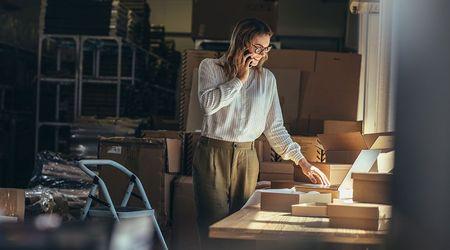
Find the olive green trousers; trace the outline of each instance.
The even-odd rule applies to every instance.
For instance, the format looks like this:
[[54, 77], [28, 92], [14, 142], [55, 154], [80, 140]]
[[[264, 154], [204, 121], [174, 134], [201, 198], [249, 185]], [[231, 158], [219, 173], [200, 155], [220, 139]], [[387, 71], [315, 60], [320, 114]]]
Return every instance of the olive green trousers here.
[[256, 186], [259, 170], [259, 163], [254, 145], [254, 142], [244, 142], [240, 143], [230, 142], [201, 137], [198, 143], [193, 160], [193, 173], [194, 195], [196, 206], [198, 226], [201, 244], [203, 249], [217, 248], [212, 240], [208, 238], [209, 226], [214, 223], [239, 210], [245, 203], [254, 191]]

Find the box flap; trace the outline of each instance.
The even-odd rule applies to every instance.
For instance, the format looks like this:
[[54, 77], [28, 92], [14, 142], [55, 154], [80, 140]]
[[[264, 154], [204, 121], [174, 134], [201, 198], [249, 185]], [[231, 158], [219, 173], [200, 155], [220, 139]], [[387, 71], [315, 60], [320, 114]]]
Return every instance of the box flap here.
[[[362, 150], [358, 157], [352, 166], [341, 184], [338, 189], [340, 192], [346, 190], [352, 189], [353, 183], [351, 178], [351, 174], [354, 172], [369, 172], [369, 171], [377, 159], [377, 158], [381, 151], [379, 150]], [[340, 197], [343, 198], [352, 198], [350, 197]]]
[[363, 136], [366, 146], [367, 149], [392, 149], [394, 146], [394, 134], [391, 132], [388, 132], [384, 133], [380, 133], [364, 134]]

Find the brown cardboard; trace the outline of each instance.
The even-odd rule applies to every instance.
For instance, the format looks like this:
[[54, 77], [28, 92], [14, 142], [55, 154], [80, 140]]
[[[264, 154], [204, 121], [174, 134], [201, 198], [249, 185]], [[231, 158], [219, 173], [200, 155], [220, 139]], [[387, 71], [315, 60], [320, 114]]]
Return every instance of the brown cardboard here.
[[173, 199], [172, 214], [173, 219], [172, 223], [173, 233], [173, 244], [170, 248], [179, 249], [200, 249], [198, 234], [196, 229], [197, 225], [196, 220], [196, 215], [193, 186], [192, 177], [186, 176], [181, 176], [174, 180], [173, 189]]
[[156, 130], [143, 130], [143, 138], [161, 138], [166, 140], [167, 154], [168, 163], [167, 170], [168, 173], [177, 173], [181, 172], [183, 158], [184, 144], [184, 133], [180, 131]]
[[350, 133], [326, 134], [319, 134], [318, 136], [321, 143], [326, 151], [354, 151], [366, 149], [379, 149], [383, 150], [388, 149], [392, 149], [394, 145], [394, 138], [393, 133], [386, 133], [364, 134], [364, 135], [359, 132], [348, 132]]
[[318, 217], [327, 217], [327, 203], [320, 203], [314, 202], [316, 203], [305, 203], [292, 205], [291, 215], [295, 216]]
[[295, 126], [299, 110], [300, 94], [300, 86], [301, 72], [299, 69], [281, 68], [270, 68], [275, 77], [277, 86], [278, 95], [280, 103], [283, 120], [288, 131], [292, 131], [292, 127]]
[[270, 188], [273, 189], [278, 189], [289, 188], [289, 189], [295, 186], [295, 182], [291, 181], [281, 180], [272, 180], [270, 183]]
[[[309, 162], [313, 165], [322, 171], [326, 176], [330, 182], [331, 185], [337, 185], [341, 184], [346, 175], [351, 167], [351, 164], [334, 164], [315, 162]], [[300, 168], [294, 170], [294, 179], [296, 182], [311, 183], [310, 179], [305, 175], [303, 173]]]
[[359, 150], [355, 151], [326, 151], [325, 154], [326, 159], [325, 157], [327, 163], [344, 164], [350, 164], [354, 163], [358, 156], [359, 156], [360, 152]]
[[297, 123], [297, 117], [303, 102], [303, 94], [304, 90], [301, 84], [303, 75], [310, 71], [314, 71], [315, 63], [315, 51], [293, 50], [280, 50], [272, 50], [267, 61], [264, 66], [271, 70], [276, 79], [279, 98], [282, 109], [283, 118], [285, 123], [285, 127], [292, 133], [300, 132]]
[[260, 162], [260, 171], [259, 180], [262, 181], [275, 181], [273, 180], [293, 181], [294, 169], [292, 162], [286, 162], [288, 161], [284, 162]]
[[293, 183], [294, 179], [293, 174], [274, 173], [260, 173], [259, 176], [259, 181], [276, 181], [274, 180], [281, 181], [292, 181]]
[[[100, 138], [99, 143], [99, 159], [109, 159], [117, 162], [121, 164], [138, 176], [142, 183], [152, 206], [156, 211], [158, 220], [164, 228], [169, 221], [170, 211], [170, 186], [174, 176], [170, 174], [164, 174], [168, 164], [167, 155], [166, 139], [134, 138], [114, 137], [116, 138]], [[100, 177], [105, 181], [112, 199], [115, 204], [120, 204], [128, 184], [129, 180], [125, 175], [110, 167], [102, 167], [100, 170]], [[143, 207], [142, 202], [132, 196], [129, 201], [129, 205]]]
[[389, 225], [390, 227], [391, 220], [386, 219], [386, 220], [364, 219], [354, 219], [346, 218], [332, 217], [329, 219], [329, 223], [330, 227], [337, 228], [359, 229], [364, 230], [380, 231], [384, 231], [389, 230]]
[[294, 168], [295, 168], [292, 162], [290, 161], [285, 161], [281, 162], [261, 162], [260, 165], [260, 173], [273, 173], [288, 174], [293, 175], [294, 173]]
[[359, 93], [359, 83], [361, 56], [357, 54], [329, 52], [317, 52], [316, 56], [315, 71], [308, 76], [302, 84], [306, 85], [305, 89], [304, 100], [299, 117], [304, 119], [333, 120], [357, 120], [358, 101]]
[[286, 212], [291, 213], [292, 205], [301, 203], [320, 202], [326, 203], [331, 202], [331, 194], [322, 194], [306, 193], [294, 192], [290, 193], [284, 192], [267, 192], [261, 191], [261, 210], [273, 211], [280, 212]]
[[315, 70], [315, 58], [316, 56], [314, 51], [299, 50], [281, 49], [271, 50], [268, 60], [265, 62], [264, 66], [271, 70], [276, 68], [291, 69], [297, 69], [301, 71], [305, 71], [312, 72]]
[[302, 153], [308, 161], [313, 162], [322, 162], [324, 159], [324, 151], [323, 147], [320, 143], [317, 136], [304, 136], [295, 135], [291, 136], [293, 141], [297, 143], [301, 146], [301, 151]]
[[353, 185], [353, 200], [360, 202], [373, 203], [390, 204], [391, 200], [390, 193], [391, 184], [393, 175], [389, 173], [352, 173]]
[[[324, 121], [320, 119], [302, 118], [297, 118], [297, 123], [295, 129], [295, 133], [296, 133], [304, 135], [316, 136], [318, 134], [322, 134], [324, 130]], [[307, 73], [303, 71], [302, 76], [308, 75], [307, 74]], [[303, 95], [301, 94], [301, 98], [304, 98]], [[302, 80], [302, 84], [305, 81], [303, 80]]]
[[192, 77], [191, 86], [191, 87], [188, 110], [188, 115], [186, 123], [186, 130], [189, 131], [201, 130], [202, 128], [203, 116], [204, 116], [198, 97], [198, 68], [194, 68]]
[[218, 58], [220, 55], [220, 53], [212, 51], [198, 50], [186, 50], [184, 54], [183, 54], [181, 70], [180, 89], [178, 117], [179, 117], [180, 130], [186, 131], [186, 128], [189, 116], [189, 110], [191, 94], [191, 89], [193, 86], [193, 80], [196, 73], [195, 69], [199, 69], [198, 68], [202, 60], [206, 58]]
[[392, 216], [392, 207], [389, 205], [378, 204], [362, 203], [331, 203], [327, 205], [328, 207], [328, 215], [330, 218], [334, 217], [356, 219], [377, 219], [375, 220], [384, 219], [390, 219]]
[[3, 215], [13, 217], [17, 217], [20, 222], [24, 222], [25, 204], [25, 193], [23, 189], [4, 188], [0, 188], [0, 215]]
[[388, 151], [392, 149], [394, 145], [394, 138], [393, 133], [388, 133], [362, 134], [359, 132], [348, 132], [350, 133], [327, 134], [319, 134], [318, 137], [325, 150], [326, 158], [326, 162], [333, 163], [353, 163], [359, 154], [359, 150], [374, 149], [372, 150], [379, 149], [384, 151]]
[[282, 212], [290, 212], [291, 206], [295, 204], [298, 204], [300, 200], [298, 194], [294, 193], [295, 194], [281, 193], [270, 193], [262, 192], [261, 195], [261, 210], [273, 211]]
[[147, 138], [166, 138], [183, 140], [184, 138], [184, 134], [182, 131], [166, 130], [143, 130], [142, 133], [142, 137]]
[[340, 133], [357, 132], [362, 132], [362, 122], [360, 121], [347, 121], [329, 120], [325, 120], [324, 123], [324, 129], [323, 133], [326, 134]]
[[315, 191], [324, 194], [331, 194], [332, 199], [339, 198], [339, 192], [338, 190], [339, 186], [335, 185], [331, 186], [324, 186], [319, 184], [301, 183], [295, 183], [295, 187], [296, 191], [303, 192], [308, 192]]
[[[278, 1], [251, 0], [237, 1], [239, 0], [219, 1], [197, 0], [193, 2], [192, 17], [192, 35], [194, 39], [203, 39], [228, 40], [231, 35], [232, 30], [234, 26], [240, 19], [250, 17], [255, 17], [260, 19], [267, 23], [275, 33], [277, 29], [278, 11]], [[228, 13], [227, 15], [223, 15], [223, 13]]]

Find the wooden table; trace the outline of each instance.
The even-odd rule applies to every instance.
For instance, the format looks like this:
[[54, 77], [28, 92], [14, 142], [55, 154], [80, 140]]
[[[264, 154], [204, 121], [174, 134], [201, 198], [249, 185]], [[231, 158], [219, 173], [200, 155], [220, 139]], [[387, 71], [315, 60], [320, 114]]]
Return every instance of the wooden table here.
[[303, 217], [293, 216], [289, 213], [265, 211], [261, 211], [258, 206], [250, 206], [239, 211], [210, 226], [209, 235], [212, 238], [241, 239], [252, 240], [273, 240], [288, 239], [297, 240], [302, 237], [305, 239], [336, 243], [355, 244], [380, 244], [384, 241], [387, 231], [371, 231], [354, 229], [334, 228], [329, 228], [329, 218]]

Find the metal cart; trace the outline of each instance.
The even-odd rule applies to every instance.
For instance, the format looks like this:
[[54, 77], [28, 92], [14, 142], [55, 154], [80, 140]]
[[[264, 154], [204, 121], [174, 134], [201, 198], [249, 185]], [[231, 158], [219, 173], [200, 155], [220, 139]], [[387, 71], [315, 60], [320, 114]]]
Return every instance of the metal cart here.
[[[79, 167], [89, 176], [93, 179], [93, 185], [91, 189], [84, 209], [81, 218], [83, 221], [88, 217], [112, 218], [119, 223], [121, 219], [147, 217], [151, 217], [154, 226], [160, 241], [164, 249], [168, 249], [165, 241], [155, 217], [154, 209], [151, 206], [141, 182], [137, 176], [120, 164], [111, 160], [102, 160], [83, 160], [79, 161]], [[115, 207], [104, 182], [99, 176], [89, 169], [88, 170], [87, 165], [99, 165], [113, 167], [120, 171], [128, 176], [130, 180], [125, 194], [120, 205]], [[127, 204], [131, 195], [138, 197], [144, 204], [145, 208], [141, 208], [127, 207]], [[101, 200], [100, 198], [96, 197], [96, 192], [99, 187], [106, 201]], [[93, 201], [101, 204], [100, 208], [95, 208], [91, 207]], [[140, 194], [134, 194], [133, 191], [135, 184]]]

